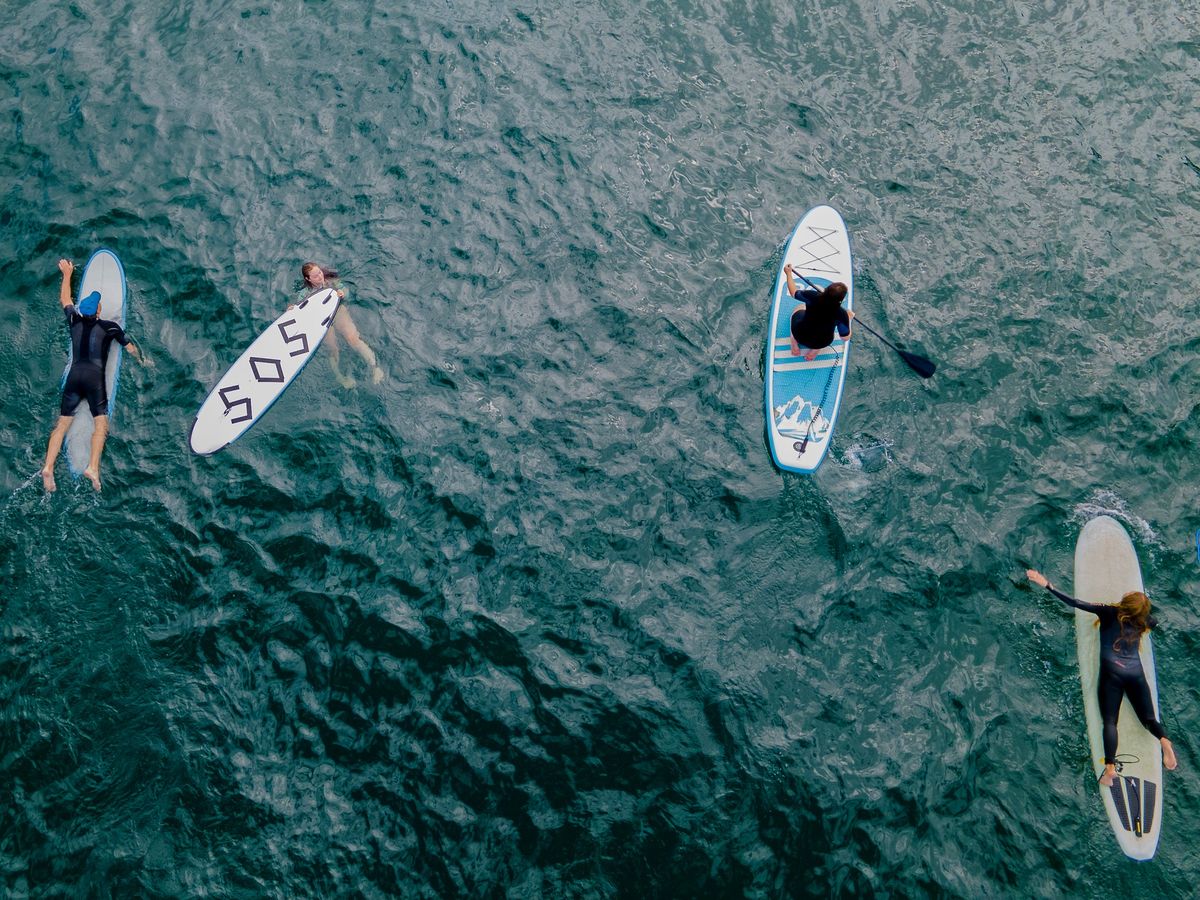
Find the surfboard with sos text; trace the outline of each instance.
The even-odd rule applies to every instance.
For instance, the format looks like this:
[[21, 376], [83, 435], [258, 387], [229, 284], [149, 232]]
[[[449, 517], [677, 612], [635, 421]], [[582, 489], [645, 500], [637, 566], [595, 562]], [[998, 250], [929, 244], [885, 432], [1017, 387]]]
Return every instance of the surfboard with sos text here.
[[[788, 264], [819, 289], [839, 280], [848, 287], [844, 308], [853, 308], [853, 272], [848, 234], [840, 213], [825, 204], [809, 210], [798, 223], [785, 248], [773, 291], [766, 354], [765, 400], [768, 441], [773, 460], [781, 470], [806, 474], [815, 473], [830, 447], [844, 387], [850, 343], [836, 334], [832, 345], [821, 350], [811, 362], [791, 352], [790, 318], [800, 303], [788, 293], [783, 267]], [[797, 277], [798, 289], [808, 287]]]
[[341, 301], [335, 289], [323, 289], [312, 294], [278, 317], [249, 347], [230, 368], [211, 391], [199, 410], [192, 425], [189, 440], [192, 451], [199, 455], [212, 455], [237, 440], [265, 415], [311, 358], [327, 333]]

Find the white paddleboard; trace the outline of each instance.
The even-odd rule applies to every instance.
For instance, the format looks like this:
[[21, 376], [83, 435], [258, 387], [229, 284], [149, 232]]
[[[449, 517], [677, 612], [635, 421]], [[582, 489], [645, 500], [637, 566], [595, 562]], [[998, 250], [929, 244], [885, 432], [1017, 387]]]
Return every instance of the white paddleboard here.
[[335, 289], [323, 289], [311, 295], [278, 317], [250, 346], [229, 369], [212, 390], [200, 408], [192, 425], [190, 436], [190, 448], [199, 455], [210, 455], [229, 445], [243, 434], [266, 413], [312, 356], [326, 334], [340, 303]]
[[[99, 291], [101, 298], [100, 319], [115, 322], [124, 329], [126, 320], [127, 286], [122, 264], [111, 250], [103, 248], [96, 250], [85, 265], [75, 306], [93, 291]], [[71, 473], [80, 476], [89, 462], [92, 435], [94, 431], [94, 421], [86, 399], [78, 406], [64, 441], [64, 450]], [[114, 341], [110, 347], [105, 369], [110, 428], [113, 418], [123, 347]], [[65, 388], [67, 375], [73, 362], [73, 348], [68, 337], [69, 357], [62, 384]]]
[[[1124, 853], [1132, 859], [1147, 860], [1154, 856], [1159, 839], [1163, 804], [1162, 758], [1160, 742], [1144, 729], [1127, 698], [1122, 701], [1118, 721], [1118, 777], [1110, 789], [1096, 783], [1111, 826]], [[1088, 521], [1079, 535], [1075, 555], [1074, 584], [1076, 598], [1095, 604], [1117, 604], [1129, 591], [1144, 591], [1137, 554], [1126, 531], [1114, 518], [1103, 516]], [[1075, 609], [1077, 646], [1088, 737], [1095, 776], [1098, 780], [1104, 769], [1102, 722], [1097, 695], [1099, 675], [1099, 632], [1097, 616]], [[1149, 632], [1141, 639], [1140, 656], [1157, 715], [1159, 709], [1152, 642]]]
[[[783, 266], [789, 264], [820, 289], [839, 280], [849, 288], [844, 306], [853, 309], [853, 274], [848, 232], [839, 213], [830, 206], [817, 206], [805, 214], [796, 227], [786, 247], [775, 284], [769, 321], [765, 389], [768, 441], [775, 464], [783, 470], [807, 474], [814, 472], [823, 460], [830, 445], [844, 387], [849, 344], [839, 336], [812, 361], [791, 354], [790, 318], [800, 303], [788, 294]], [[809, 286], [796, 277], [796, 286], [803, 290]]]

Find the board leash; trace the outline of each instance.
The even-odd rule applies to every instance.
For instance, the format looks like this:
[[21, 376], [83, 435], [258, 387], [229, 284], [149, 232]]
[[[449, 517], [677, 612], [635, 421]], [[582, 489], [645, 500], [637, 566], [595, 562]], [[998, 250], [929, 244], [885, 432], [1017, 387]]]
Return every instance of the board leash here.
[[829, 372], [820, 403], [814, 410], [812, 415], [804, 438], [798, 445], [794, 445], [800, 454], [804, 453], [811, 436], [813, 426], [820, 415], [828, 398], [834, 372], [841, 366], [842, 354], [835, 349], [835, 364], [829, 367]]

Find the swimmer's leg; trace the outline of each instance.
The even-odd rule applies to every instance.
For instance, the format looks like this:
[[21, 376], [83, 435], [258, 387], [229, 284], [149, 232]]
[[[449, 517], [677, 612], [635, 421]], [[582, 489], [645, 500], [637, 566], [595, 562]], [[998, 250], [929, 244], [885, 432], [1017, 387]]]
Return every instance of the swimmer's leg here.
[[384, 374], [382, 370], [378, 365], [377, 358], [374, 352], [362, 338], [347, 309], [342, 308], [335, 320], [336, 329], [345, 339], [349, 346], [357, 352], [371, 368], [372, 383], [377, 384], [383, 380]]
[[84, 470], [83, 475], [89, 479], [96, 491], [101, 491], [101, 483], [99, 473], [100, 458], [103, 451], [108, 429], [108, 415], [99, 415], [94, 417], [94, 429], [91, 441], [91, 452], [88, 465]]
[[41, 473], [44, 487], [47, 492], [55, 492], [56, 486], [53, 471], [66, 434], [73, 420], [73, 415], [61, 415], [52, 431], [49, 439], [45, 461]]
[[[328, 331], [326, 337], [326, 343], [329, 349], [331, 357], [331, 367], [338, 382], [342, 387], [349, 389], [356, 387], [356, 382], [353, 378], [343, 374], [340, 368], [340, 341], [338, 337], [338, 331], [336, 327], [331, 327]], [[346, 311], [340, 310], [335, 324]]]

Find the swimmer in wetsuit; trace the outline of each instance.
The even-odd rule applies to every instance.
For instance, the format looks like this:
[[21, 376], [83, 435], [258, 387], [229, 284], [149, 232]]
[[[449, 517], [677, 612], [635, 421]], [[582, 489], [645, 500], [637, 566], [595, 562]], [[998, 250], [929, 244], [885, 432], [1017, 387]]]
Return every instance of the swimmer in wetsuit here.
[[792, 313], [790, 325], [792, 355], [797, 356], [804, 352], [806, 362], [816, 358], [820, 350], [833, 344], [835, 328], [844, 341], [848, 341], [851, 336], [851, 323], [855, 313], [840, 306], [848, 293], [845, 283], [834, 282], [821, 291], [811, 289], [799, 290], [794, 280], [792, 265], [786, 264], [783, 270], [786, 277], [788, 294], [803, 304]]
[[[339, 384], [348, 389], [356, 387], [356, 380], [340, 371], [340, 337], [361, 356], [370, 368], [371, 382], [378, 385], [386, 375], [378, 364], [376, 354], [362, 338], [344, 301], [339, 307], [332, 325], [326, 335], [326, 345], [330, 350], [332, 368]], [[302, 293], [288, 308], [294, 306], [306, 297], [319, 290], [326, 288], [334, 288], [340, 299], [345, 300], [346, 290], [340, 286], [337, 272], [323, 267], [315, 262], [305, 262], [301, 269], [304, 285]]]
[[64, 439], [79, 405], [86, 399], [95, 422], [89, 462], [83, 473], [98, 492], [101, 488], [99, 465], [108, 427], [108, 404], [105, 370], [111, 343], [115, 341], [127, 348], [139, 364], [147, 362], [138, 349], [115, 322], [100, 319], [101, 295], [94, 291], [80, 301], [79, 309], [71, 301], [71, 279], [74, 267], [70, 261], [63, 259], [57, 265], [63, 276], [59, 298], [72, 339], [72, 364], [65, 381], [60, 407], [60, 417], [50, 435], [46, 457], [41, 473], [46, 492], [55, 492], [54, 467]]
[[1141, 636], [1158, 624], [1150, 614], [1150, 602], [1142, 592], [1126, 593], [1119, 604], [1093, 604], [1078, 600], [1054, 588], [1040, 572], [1030, 569], [1026, 574], [1030, 581], [1044, 588], [1068, 605], [1097, 616], [1099, 620], [1100, 663], [1098, 698], [1103, 724], [1103, 741], [1106, 767], [1100, 778], [1100, 784], [1111, 786], [1116, 776], [1117, 725], [1122, 697], [1127, 696], [1142, 725], [1161, 743], [1164, 766], [1171, 771], [1177, 767], [1177, 760], [1171, 743], [1154, 713], [1152, 698], [1139, 655]]

